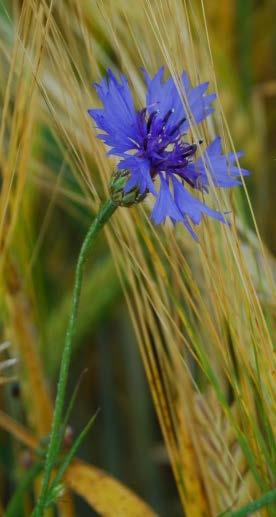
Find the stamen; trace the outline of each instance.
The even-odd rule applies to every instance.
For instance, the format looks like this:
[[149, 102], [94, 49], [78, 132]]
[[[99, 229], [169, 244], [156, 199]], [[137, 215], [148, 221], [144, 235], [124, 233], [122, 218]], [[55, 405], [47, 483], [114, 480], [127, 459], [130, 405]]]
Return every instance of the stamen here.
[[180, 127], [186, 120], [186, 117], [183, 117], [172, 129], [169, 134], [170, 134], [171, 137]]
[[148, 133], [143, 140], [143, 146], [145, 151], [147, 150], [148, 140], [148, 139], [150, 135], [150, 133]]
[[179, 164], [173, 165], [173, 169], [181, 169], [185, 168], [185, 167], [188, 163], [187, 159], [186, 161], [185, 159], [183, 162]]
[[192, 144], [190, 145], [189, 145], [187, 149], [183, 152], [181, 156], [184, 158], [188, 156], [189, 156], [193, 155], [196, 151], [197, 150], [197, 146], [196, 144]]
[[168, 111], [163, 119], [163, 124], [165, 125], [168, 121], [170, 117], [174, 112], [175, 111], [173, 107], [172, 109], [171, 109]]
[[158, 112], [159, 111], [153, 111], [149, 116], [147, 123], [147, 133], [149, 133], [152, 123]]
[[190, 186], [194, 188], [195, 186], [195, 185], [194, 181], [189, 178], [185, 175], [186, 176], [183, 176], [184, 181], [186, 181]]
[[[176, 170], [175, 172], [183, 181], [188, 183], [190, 186], [194, 188], [195, 186], [195, 182], [190, 178], [183, 172], [182, 171], [178, 171]], [[175, 170], [175, 167], [174, 168]]]

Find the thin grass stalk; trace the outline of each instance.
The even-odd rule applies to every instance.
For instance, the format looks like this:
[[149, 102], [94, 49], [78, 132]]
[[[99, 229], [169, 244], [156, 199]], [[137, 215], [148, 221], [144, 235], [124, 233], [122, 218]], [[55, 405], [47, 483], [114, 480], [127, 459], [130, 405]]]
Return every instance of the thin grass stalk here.
[[14, 264], [6, 259], [5, 272], [6, 304], [8, 305], [11, 340], [15, 343], [16, 350], [21, 362], [24, 377], [23, 380], [23, 391], [29, 424], [35, 429], [38, 437], [42, 437], [48, 434], [51, 426], [52, 412], [52, 404], [44, 376], [43, 367], [42, 362], [37, 350], [37, 338], [34, 334], [34, 325], [31, 312], [30, 302], [23, 288], [21, 280]]

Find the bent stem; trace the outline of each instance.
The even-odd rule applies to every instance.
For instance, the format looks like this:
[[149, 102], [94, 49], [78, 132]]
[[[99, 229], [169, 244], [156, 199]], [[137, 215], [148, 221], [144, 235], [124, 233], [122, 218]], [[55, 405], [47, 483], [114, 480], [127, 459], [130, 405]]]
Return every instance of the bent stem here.
[[72, 350], [72, 343], [75, 332], [81, 289], [83, 275], [85, 263], [92, 245], [98, 233], [113, 214], [117, 207], [111, 200], [108, 200], [100, 209], [96, 217], [92, 223], [87, 233], [81, 248], [79, 255], [76, 269], [71, 311], [66, 334], [60, 369], [52, 426], [49, 443], [47, 451], [40, 495], [33, 513], [33, 517], [41, 517], [46, 506], [50, 477], [60, 449], [63, 411], [71, 356]]

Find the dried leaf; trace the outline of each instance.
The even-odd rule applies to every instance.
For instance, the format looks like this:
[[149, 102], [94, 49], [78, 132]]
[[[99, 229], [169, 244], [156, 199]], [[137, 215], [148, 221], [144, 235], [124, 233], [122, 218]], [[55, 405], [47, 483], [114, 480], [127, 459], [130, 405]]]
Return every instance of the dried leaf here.
[[65, 479], [68, 487], [86, 500], [89, 505], [101, 515], [108, 517], [122, 517], [127, 515], [129, 517], [150, 517], [156, 514], [149, 506], [126, 487], [111, 476], [106, 474], [104, 471], [80, 461], [75, 461], [68, 469], [65, 475]]

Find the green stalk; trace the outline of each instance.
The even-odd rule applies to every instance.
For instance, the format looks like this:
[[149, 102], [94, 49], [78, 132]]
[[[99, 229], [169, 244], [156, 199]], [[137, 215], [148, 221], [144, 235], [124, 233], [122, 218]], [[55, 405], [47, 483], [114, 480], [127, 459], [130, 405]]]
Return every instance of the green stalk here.
[[49, 505], [55, 496], [50, 493], [55, 491], [57, 487], [61, 484], [63, 477], [68, 467], [71, 463], [75, 456], [79, 448], [86, 436], [89, 432], [96, 419], [99, 409], [94, 414], [79, 435], [75, 440], [70, 450], [64, 459], [62, 463], [58, 469], [55, 477], [49, 490], [49, 501], [47, 498], [46, 506], [50, 506]]
[[59, 453], [62, 436], [61, 436], [63, 412], [72, 348], [72, 343], [75, 332], [84, 268], [91, 247], [97, 235], [105, 224], [113, 214], [117, 207], [112, 200], [108, 200], [100, 209], [98, 214], [92, 223], [88, 231], [81, 248], [76, 269], [71, 311], [68, 324], [62, 357], [56, 398], [50, 439], [47, 451], [40, 495], [33, 513], [33, 517], [42, 517], [47, 499], [50, 479], [52, 471]]
[[276, 502], [276, 489], [269, 491], [257, 500], [253, 501], [242, 508], [238, 510], [234, 511], [228, 511], [221, 514], [217, 517], [246, 517], [250, 515], [260, 509], [270, 505], [275, 502]]

